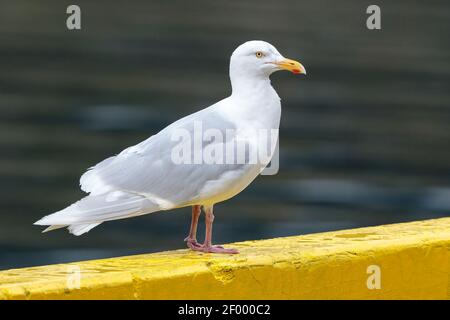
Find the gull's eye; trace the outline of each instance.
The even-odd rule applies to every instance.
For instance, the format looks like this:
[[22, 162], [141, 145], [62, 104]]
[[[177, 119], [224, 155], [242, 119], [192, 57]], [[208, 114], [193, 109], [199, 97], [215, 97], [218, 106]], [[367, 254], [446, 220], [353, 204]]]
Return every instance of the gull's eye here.
[[255, 54], [256, 57], [258, 58], [262, 58], [264, 55], [261, 51], [257, 51]]

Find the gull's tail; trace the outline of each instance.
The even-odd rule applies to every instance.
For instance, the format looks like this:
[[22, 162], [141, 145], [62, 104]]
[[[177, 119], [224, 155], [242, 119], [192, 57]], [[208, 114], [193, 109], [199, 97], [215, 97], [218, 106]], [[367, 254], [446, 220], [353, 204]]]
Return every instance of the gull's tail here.
[[62, 210], [44, 217], [33, 224], [38, 225], [45, 225], [50, 226], [42, 232], [55, 230], [61, 228], [68, 227], [69, 232], [77, 236], [87, 232], [105, 221], [121, 219], [153, 212], [160, 209], [158, 205], [142, 196], [123, 192], [116, 191], [108, 194], [100, 195], [91, 195], [83, 198], [77, 202]]

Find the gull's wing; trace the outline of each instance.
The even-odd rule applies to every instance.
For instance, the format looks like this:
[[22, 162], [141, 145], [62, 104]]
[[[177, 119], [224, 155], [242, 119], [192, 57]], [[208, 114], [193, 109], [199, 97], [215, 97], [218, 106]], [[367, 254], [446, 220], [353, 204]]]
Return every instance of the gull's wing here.
[[223, 134], [224, 141], [215, 143], [220, 143], [223, 149], [227, 143], [233, 143], [235, 136], [228, 137], [226, 133], [226, 129], [235, 129], [234, 123], [226, 119], [218, 112], [214, 105], [205, 109], [181, 119], [167, 127], [157, 134], [142, 142], [123, 151], [116, 156], [107, 159], [92, 168], [81, 177], [80, 183], [83, 190], [94, 195], [104, 194], [116, 191], [123, 191], [144, 196], [159, 205], [162, 210], [186, 205], [216, 196], [217, 194], [230, 192], [246, 183], [245, 176], [256, 167], [246, 164], [176, 164], [172, 159], [172, 151], [180, 141], [174, 141], [173, 135], [177, 128], [189, 133], [191, 138], [194, 137], [194, 129], [195, 121], [203, 126], [203, 131], [210, 128], [218, 130]]
[[[243, 190], [260, 172], [264, 166], [258, 163], [252, 164], [247, 161], [241, 164], [237, 161], [237, 151], [231, 164], [209, 164], [202, 161], [197, 164], [176, 163], [171, 155], [180, 142], [176, 139], [180, 132], [194, 140], [190, 142], [196, 143], [197, 125], [202, 125], [201, 133], [206, 134], [208, 129], [215, 129], [214, 138], [219, 131], [223, 140], [199, 138], [200, 147], [204, 151], [220, 148], [225, 153], [231, 145], [234, 149], [243, 139], [247, 145], [255, 143], [253, 134], [240, 134], [234, 121], [221, 113], [228, 105], [227, 98], [217, 104], [179, 120], [143, 142], [126, 149], [116, 156], [107, 159], [93, 167], [82, 176], [80, 182], [82, 189], [90, 194], [67, 208], [44, 217], [34, 224], [41, 225], [48, 225], [47, 231], [67, 227], [72, 234], [79, 235], [84, 234], [104, 221], [127, 218], [158, 211], [196, 204], [213, 204], [228, 199]], [[248, 149], [245, 148], [245, 161], [249, 156]]]

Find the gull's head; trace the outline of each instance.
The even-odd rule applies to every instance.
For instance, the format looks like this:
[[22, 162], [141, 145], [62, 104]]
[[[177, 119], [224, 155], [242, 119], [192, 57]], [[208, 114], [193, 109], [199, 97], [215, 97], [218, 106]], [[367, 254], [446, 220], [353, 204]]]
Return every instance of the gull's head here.
[[231, 57], [230, 64], [230, 77], [256, 77], [267, 78], [276, 71], [285, 70], [298, 74], [306, 74], [306, 70], [302, 64], [294, 60], [286, 58], [278, 52], [278, 50], [272, 45], [263, 41], [254, 40], [246, 42], [236, 48]]

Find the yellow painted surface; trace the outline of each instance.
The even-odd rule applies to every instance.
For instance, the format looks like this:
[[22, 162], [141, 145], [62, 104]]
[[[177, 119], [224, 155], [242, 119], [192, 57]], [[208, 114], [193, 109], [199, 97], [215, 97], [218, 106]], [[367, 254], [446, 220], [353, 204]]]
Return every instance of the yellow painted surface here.
[[[211, 299], [433, 299], [450, 299], [450, 218], [416, 222], [256, 241], [248, 241], [228, 245], [238, 248], [241, 253], [237, 255], [221, 255], [205, 254], [183, 250], [29, 268], [0, 271], [0, 299]], [[379, 266], [381, 289], [368, 289], [367, 281], [370, 276], [367, 272], [371, 265]]]

